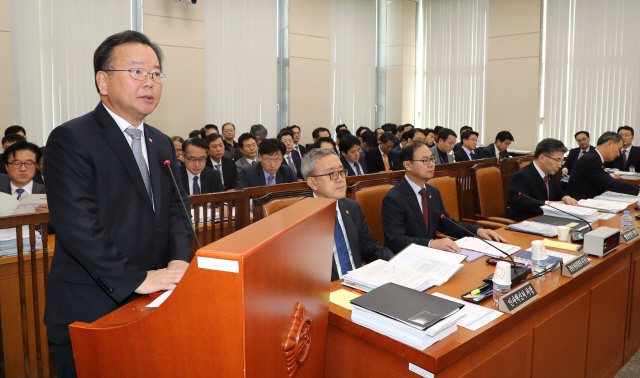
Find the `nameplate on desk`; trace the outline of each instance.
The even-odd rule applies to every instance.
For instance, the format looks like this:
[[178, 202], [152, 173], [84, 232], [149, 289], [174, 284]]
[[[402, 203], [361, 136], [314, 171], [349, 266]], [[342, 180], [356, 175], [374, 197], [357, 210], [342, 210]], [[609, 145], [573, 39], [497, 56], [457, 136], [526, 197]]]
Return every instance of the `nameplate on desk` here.
[[572, 278], [576, 277], [591, 267], [590, 263], [588, 259], [585, 255], [580, 255], [564, 264], [562, 270], [562, 276]]
[[639, 232], [634, 228], [632, 228], [628, 230], [620, 233], [620, 243], [625, 244], [629, 244], [634, 241], [638, 239], [640, 236]]
[[236, 273], [239, 273], [239, 266], [238, 261], [234, 261], [198, 256], [197, 258], [198, 266], [199, 268]]
[[538, 294], [531, 283], [527, 283], [522, 286], [500, 297], [499, 302], [498, 310], [508, 314], [514, 314], [538, 298]]

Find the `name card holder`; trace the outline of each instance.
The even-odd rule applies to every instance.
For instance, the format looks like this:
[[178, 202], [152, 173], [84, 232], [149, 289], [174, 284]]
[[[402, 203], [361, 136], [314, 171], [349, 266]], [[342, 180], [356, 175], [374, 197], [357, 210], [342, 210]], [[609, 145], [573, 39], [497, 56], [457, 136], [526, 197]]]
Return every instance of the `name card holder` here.
[[529, 282], [522, 286], [506, 294], [499, 298], [498, 307], [499, 311], [509, 314], [514, 314], [522, 309], [539, 297], [537, 292]]
[[580, 255], [563, 265], [561, 274], [565, 277], [574, 278], [576, 277], [585, 271], [591, 268], [591, 265], [588, 259], [585, 255]]
[[640, 238], [640, 233], [634, 228], [632, 228], [628, 230], [620, 233], [620, 243], [623, 244], [630, 244]]

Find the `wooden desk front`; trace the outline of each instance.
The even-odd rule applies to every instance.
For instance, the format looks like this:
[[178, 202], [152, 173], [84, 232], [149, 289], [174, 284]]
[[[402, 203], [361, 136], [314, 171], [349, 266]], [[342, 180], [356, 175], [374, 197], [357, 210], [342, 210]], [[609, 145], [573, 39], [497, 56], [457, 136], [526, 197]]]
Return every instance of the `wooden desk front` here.
[[[434, 373], [436, 377], [612, 377], [640, 347], [640, 242], [626, 246], [622, 245], [604, 258], [591, 257], [592, 268], [573, 280], [562, 276], [558, 270], [531, 282], [540, 295], [539, 299], [514, 315], [505, 315], [474, 332], [461, 327], [452, 335], [421, 351], [351, 322], [351, 312], [334, 305], [330, 305], [326, 377], [336, 378], [345, 377], [420, 377], [409, 369], [410, 363]], [[482, 284], [481, 279], [492, 273], [494, 269], [481, 258], [464, 266], [452, 279], [443, 286], [430, 289], [429, 293], [438, 292], [457, 298], [462, 294]], [[539, 237], [500, 229], [499, 233], [511, 243], [528, 249], [531, 242]], [[619, 227], [619, 215], [609, 220], [598, 222], [598, 226]], [[497, 309], [491, 300], [486, 300], [482, 306]], [[332, 291], [342, 288], [337, 281], [332, 284]], [[634, 220], [634, 227], [640, 227], [640, 221]], [[631, 210], [634, 217], [638, 211]]]

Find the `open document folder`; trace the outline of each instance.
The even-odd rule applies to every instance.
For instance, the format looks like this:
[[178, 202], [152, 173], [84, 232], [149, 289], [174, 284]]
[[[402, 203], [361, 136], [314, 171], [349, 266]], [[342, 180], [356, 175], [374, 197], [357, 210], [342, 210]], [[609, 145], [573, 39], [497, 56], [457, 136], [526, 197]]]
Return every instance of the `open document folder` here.
[[6, 216], [36, 213], [35, 206], [47, 204], [46, 194], [23, 194], [19, 200], [15, 199], [12, 195], [6, 193], [0, 192], [0, 216]]

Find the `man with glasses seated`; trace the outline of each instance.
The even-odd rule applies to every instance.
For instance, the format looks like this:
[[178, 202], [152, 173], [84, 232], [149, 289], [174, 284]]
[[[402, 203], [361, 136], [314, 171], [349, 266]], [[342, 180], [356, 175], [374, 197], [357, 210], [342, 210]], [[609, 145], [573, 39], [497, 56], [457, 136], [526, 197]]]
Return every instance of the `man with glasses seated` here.
[[184, 153], [184, 163], [180, 168], [183, 187], [188, 190], [189, 195], [195, 195], [208, 193], [223, 192], [225, 189], [220, 176], [214, 169], [206, 166], [209, 155], [209, 144], [204, 140], [200, 138], [190, 138], [185, 141], [182, 146]]
[[[23, 140], [7, 147], [3, 154], [9, 182], [4, 182], [0, 184], [0, 192], [11, 194], [14, 198], [19, 199], [26, 194], [45, 194], [45, 186], [33, 181], [36, 171], [36, 165], [40, 157], [40, 148], [36, 145]], [[36, 206], [36, 211], [48, 211], [48, 204]]]
[[287, 164], [283, 164], [283, 157], [286, 152], [286, 147], [281, 141], [272, 138], [263, 140], [258, 147], [259, 163], [245, 168], [239, 174], [235, 189], [240, 190], [248, 187], [267, 186], [286, 183], [292, 183], [297, 182], [297, 178]]
[[[555, 175], [558, 170], [562, 168], [563, 156], [568, 150], [561, 141], [547, 137], [538, 144], [535, 150], [534, 161], [518, 171], [514, 176], [510, 190], [511, 202], [509, 218], [518, 221], [541, 215], [543, 211], [540, 207], [542, 203], [562, 203], [577, 206], [577, 201], [565, 193], [557, 182]], [[521, 197], [520, 193], [532, 198]]]
[[385, 237], [385, 246], [396, 254], [412, 243], [446, 251], [459, 252], [460, 248], [449, 238], [436, 239], [436, 232], [439, 231], [444, 234], [455, 238], [476, 235], [484, 239], [489, 239], [502, 242], [507, 241], [493, 231], [484, 229], [477, 226], [464, 223], [451, 219], [445, 209], [438, 189], [427, 184], [428, 180], [433, 177], [435, 169], [435, 159], [430, 150], [423, 142], [413, 141], [401, 149], [401, 159], [406, 173], [402, 181], [390, 190], [383, 199], [382, 208], [382, 219]]
[[461, 135], [462, 142], [460, 148], [456, 151], [454, 147], [454, 153], [455, 161], [458, 162], [475, 160], [479, 157], [475, 152], [476, 147], [479, 134], [472, 130], [466, 129]]
[[453, 154], [451, 153], [456, 143], [457, 139], [457, 134], [453, 130], [446, 128], [442, 128], [438, 133], [438, 142], [433, 145], [430, 149], [432, 154], [435, 158], [435, 164], [442, 164], [453, 163], [455, 162]]
[[369, 262], [379, 259], [388, 260], [394, 256], [390, 250], [384, 247], [372, 236], [360, 204], [354, 200], [346, 198], [346, 180], [347, 172], [338, 156], [332, 148], [314, 148], [305, 155], [301, 165], [302, 175], [313, 192], [313, 196], [317, 198], [331, 198], [336, 199], [336, 213], [334, 235], [333, 259], [331, 279], [333, 281], [340, 279], [349, 271], [361, 267], [363, 260]]

